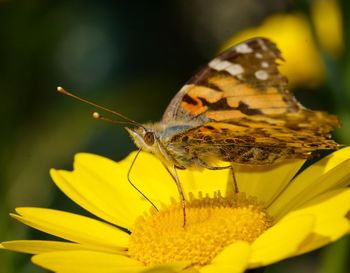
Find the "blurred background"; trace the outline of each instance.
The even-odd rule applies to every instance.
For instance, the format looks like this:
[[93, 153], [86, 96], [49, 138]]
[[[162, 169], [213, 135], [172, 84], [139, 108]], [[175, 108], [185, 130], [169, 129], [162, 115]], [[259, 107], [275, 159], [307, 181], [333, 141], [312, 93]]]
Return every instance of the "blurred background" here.
[[[80, 152], [98, 153], [118, 161], [135, 148], [123, 127], [92, 119], [91, 114], [95, 109], [55, 92], [56, 86], [61, 85], [81, 96], [118, 111], [140, 122], [158, 121], [170, 100], [186, 81], [204, 64], [212, 58], [221, 50], [241, 40], [255, 36], [266, 36], [277, 42], [286, 60], [280, 69], [290, 78], [290, 87], [302, 103], [309, 108], [327, 111], [339, 115], [344, 126], [334, 133], [334, 138], [341, 143], [350, 145], [350, 50], [350, 0], [285, 1], [279, 0], [242, 0], [115, 1], [45, 1], [41, 0], [23, 1], [0, 0], [0, 85], [2, 118], [0, 180], [0, 240], [46, 238], [44, 234], [28, 229], [11, 219], [8, 214], [20, 206], [42, 206], [85, 213], [55, 188], [48, 175], [49, 167], [71, 169], [74, 154]], [[268, 272], [349, 273], [350, 238], [344, 238], [334, 244], [317, 251], [276, 264], [270, 267]], [[32, 265], [28, 255], [0, 251], [0, 273], [41, 273], [46, 271]]]

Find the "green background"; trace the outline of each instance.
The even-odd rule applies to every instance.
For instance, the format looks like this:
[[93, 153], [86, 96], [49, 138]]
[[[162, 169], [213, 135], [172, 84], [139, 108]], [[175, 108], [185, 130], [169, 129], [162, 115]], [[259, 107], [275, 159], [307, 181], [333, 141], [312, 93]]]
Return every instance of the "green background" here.
[[[78, 152], [91, 152], [119, 160], [135, 148], [123, 127], [94, 120], [91, 115], [94, 109], [55, 92], [56, 86], [61, 85], [81, 96], [116, 110], [140, 122], [157, 121], [173, 96], [198, 68], [212, 58], [225, 41], [244, 28], [257, 25], [266, 17], [277, 12], [289, 12], [300, 11], [308, 15], [310, 1], [259, 1], [209, 1], [55, 1], [0, 1], [0, 74], [1, 114], [0, 215], [0, 240], [46, 238], [50, 237], [27, 228], [11, 219], [7, 214], [20, 206], [40, 206], [85, 213], [55, 188], [48, 175], [49, 168], [71, 169], [74, 154]], [[350, 106], [350, 53], [346, 50], [341, 59], [326, 58], [328, 77], [324, 85], [316, 90], [301, 89], [296, 91], [297, 97], [307, 106], [312, 106], [315, 99], [320, 109], [340, 114], [343, 119], [348, 117]], [[349, 238], [344, 238], [336, 243], [320, 250], [273, 265], [267, 272], [348, 273]], [[45, 271], [31, 264], [29, 255], [0, 251], [0, 273], [37, 273]], [[344, 37], [346, 47], [350, 45], [350, 4], [344, 0], [339, 2], [343, 16]], [[350, 144], [349, 127], [336, 131], [335, 138], [341, 143]]]

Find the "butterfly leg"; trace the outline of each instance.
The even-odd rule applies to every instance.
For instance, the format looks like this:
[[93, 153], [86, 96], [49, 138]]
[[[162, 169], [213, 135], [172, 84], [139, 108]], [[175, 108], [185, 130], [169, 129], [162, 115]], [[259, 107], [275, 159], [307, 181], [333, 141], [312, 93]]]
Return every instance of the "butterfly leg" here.
[[233, 182], [234, 190], [236, 194], [239, 193], [239, 190], [237, 181], [235, 175], [234, 169], [232, 165], [230, 165], [231, 173], [232, 171]]
[[216, 170], [231, 169], [233, 181], [233, 186], [235, 193], [239, 193], [238, 185], [235, 175], [234, 170], [232, 165], [228, 165], [230, 166], [216, 167], [210, 166], [206, 166], [207, 169], [212, 170]]
[[175, 182], [181, 199], [181, 204], [183, 212], [183, 227], [185, 227], [186, 223], [186, 202], [182, 187], [179, 179], [177, 173], [177, 167], [174, 165], [172, 165], [173, 170], [173, 174], [169, 169], [168, 166], [162, 162], [164, 167]]
[[177, 169], [175, 165], [172, 165], [174, 176], [175, 181], [180, 195], [182, 208], [183, 212], [183, 227], [185, 227], [186, 223], [186, 203], [185, 198], [181, 184], [179, 178], [178, 179]]
[[155, 204], [143, 193], [135, 186], [131, 180], [130, 176], [131, 172], [132, 169], [137, 158], [141, 151], [141, 149], [139, 149], [132, 162], [130, 166], [127, 174], [127, 178], [130, 185], [146, 199], [157, 211], [159, 211]]

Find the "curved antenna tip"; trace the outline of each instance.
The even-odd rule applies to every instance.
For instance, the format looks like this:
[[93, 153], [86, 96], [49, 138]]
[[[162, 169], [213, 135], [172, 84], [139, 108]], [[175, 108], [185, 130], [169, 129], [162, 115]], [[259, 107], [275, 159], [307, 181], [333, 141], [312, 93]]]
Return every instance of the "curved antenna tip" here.
[[59, 92], [67, 95], [71, 95], [69, 92], [62, 87], [60, 86], [59, 86], [55, 89]]
[[93, 118], [98, 119], [102, 118], [101, 117], [101, 115], [97, 112], [95, 112], [92, 114]]

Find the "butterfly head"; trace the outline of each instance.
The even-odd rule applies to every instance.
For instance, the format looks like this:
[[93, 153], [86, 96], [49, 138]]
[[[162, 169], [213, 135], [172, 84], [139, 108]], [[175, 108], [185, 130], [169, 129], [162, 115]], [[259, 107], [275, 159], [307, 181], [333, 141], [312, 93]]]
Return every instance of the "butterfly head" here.
[[137, 127], [132, 129], [128, 128], [125, 128], [128, 132], [134, 141], [138, 148], [142, 149], [142, 150], [154, 153], [158, 150], [158, 144], [157, 146], [158, 138], [156, 135], [155, 131], [150, 128], [144, 127]]

